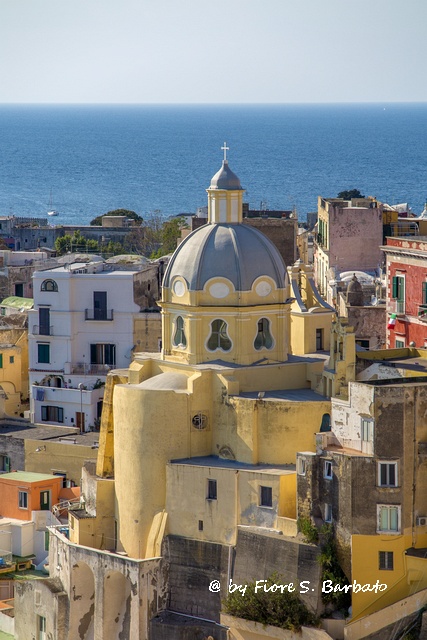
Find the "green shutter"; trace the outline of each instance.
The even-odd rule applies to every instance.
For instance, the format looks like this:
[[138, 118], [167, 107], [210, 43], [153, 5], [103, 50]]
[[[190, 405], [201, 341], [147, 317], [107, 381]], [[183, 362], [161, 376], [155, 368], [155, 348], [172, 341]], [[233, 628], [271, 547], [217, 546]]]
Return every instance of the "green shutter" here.
[[392, 279], [392, 298], [397, 299], [398, 297], [398, 279], [395, 275]]
[[422, 285], [422, 304], [425, 305], [427, 304], [427, 282], [423, 282]]

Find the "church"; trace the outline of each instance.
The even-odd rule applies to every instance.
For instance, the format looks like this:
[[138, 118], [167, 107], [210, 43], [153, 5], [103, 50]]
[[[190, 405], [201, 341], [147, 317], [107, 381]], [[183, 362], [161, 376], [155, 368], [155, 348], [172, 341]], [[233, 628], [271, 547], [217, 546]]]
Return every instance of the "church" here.
[[[317, 293], [311, 268], [299, 262], [286, 266], [276, 246], [260, 231], [242, 223], [243, 187], [225, 157], [208, 188], [208, 223], [189, 234], [176, 249], [164, 274], [162, 294], [162, 353], [136, 353], [129, 369], [111, 371], [106, 382], [97, 466], [87, 463], [82, 471], [83, 500], [79, 508], [69, 512], [69, 535], [51, 530], [49, 580], [44, 581], [38, 600], [49, 625], [58, 630], [58, 621], [68, 619], [69, 635], [56, 633], [55, 639], [181, 639], [179, 628], [191, 623], [215, 640], [227, 637], [219, 617], [230, 579], [246, 582], [280, 572], [288, 581], [321, 580], [316, 548], [297, 540], [297, 452], [315, 453], [315, 435], [330, 424], [330, 396], [345, 392], [346, 384], [354, 375], [354, 335], [350, 327], [335, 322], [335, 311]], [[315, 613], [322, 610], [319, 589], [306, 595], [306, 603]], [[24, 584], [17, 597], [31, 609], [34, 596]], [[213, 594], [208, 586], [218, 579], [222, 590]]]

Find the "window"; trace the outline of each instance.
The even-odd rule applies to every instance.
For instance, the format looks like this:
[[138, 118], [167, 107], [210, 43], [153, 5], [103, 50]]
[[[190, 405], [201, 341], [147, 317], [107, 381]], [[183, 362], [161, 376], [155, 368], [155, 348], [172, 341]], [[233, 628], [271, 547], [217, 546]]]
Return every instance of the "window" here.
[[394, 276], [392, 279], [392, 298], [396, 300], [396, 313], [401, 314], [405, 314], [405, 280], [404, 276]]
[[50, 344], [48, 343], [38, 343], [37, 348], [38, 346], [38, 363], [50, 363]]
[[176, 327], [173, 339], [173, 345], [183, 348], [187, 347], [187, 342], [184, 329], [184, 319], [179, 315], [176, 319]]
[[55, 406], [41, 406], [41, 417], [42, 421], [51, 422], [57, 422], [62, 423], [64, 422], [63, 413], [63, 408]]
[[0, 368], [3, 368], [3, 354], [0, 354]]
[[91, 354], [91, 364], [111, 365], [115, 367], [116, 361], [115, 344], [90, 344]]
[[383, 487], [397, 487], [397, 462], [378, 462], [378, 486]]
[[325, 461], [324, 462], [324, 478], [327, 479], [331, 479], [333, 478], [332, 469], [332, 461], [327, 461], [329, 460]]
[[28, 493], [23, 491], [19, 491], [18, 494], [18, 504], [19, 508], [24, 509], [28, 509]]
[[6, 455], [0, 455], [0, 470], [5, 472], [9, 472], [11, 468], [11, 464], [10, 457]]
[[220, 349], [224, 351], [228, 351], [231, 349], [232, 345], [231, 341], [227, 333], [227, 323], [221, 319], [217, 319], [211, 322], [211, 334], [208, 341], [207, 346], [209, 350], [214, 351]]
[[50, 335], [50, 307], [39, 307], [39, 335]]
[[103, 291], [94, 291], [93, 294], [94, 316], [94, 320], [107, 320], [107, 292]]
[[203, 520], [199, 520], [198, 523], [198, 529], [199, 531], [203, 531]]
[[297, 471], [298, 475], [305, 475], [306, 473], [306, 459], [304, 458], [298, 457], [297, 460]]
[[423, 282], [422, 285], [422, 305], [427, 305], [427, 282]]
[[403, 348], [405, 347], [405, 343], [404, 340], [396, 338], [395, 341], [395, 348]]
[[47, 551], [49, 550], [49, 531], [45, 531], [44, 536], [44, 550]]
[[38, 616], [38, 639], [36, 640], [46, 640], [47, 637], [46, 632], [46, 618], [42, 616]]
[[62, 477], [62, 488], [66, 488], [67, 486], [67, 481], [66, 472], [52, 471], [52, 474], [56, 476]]
[[324, 508], [324, 514], [325, 512], [324, 518], [325, 522], [332, 522], [332, 505], [330, 504], [325, 503]]
[[14, 356], [10, 356], [9, 359], [10, 364], [13, 364], [14, 362]]
[[400, 506], [390, 505], [377, 505], [378, 523], [378, 532], [400, 533]]
[[58, 287], [56, 282], [54, 280], [48, 279], [49, 280], [44, 280], [41, 285], [41, 291], [56, 292], [58, 291]]
[[393, 570], [393, 552], [387, 551], [380, 551], [379, 554], [379, 569], [382, 570]]
[[316, 351], [320, 351], [324, 349], [323, 333], [323, 329], [316, 329]]
[[270, 509], [273, 505], [272, 494], [272, 487], [262, 486], [260, 486], [260, 506], [266, 507], [270, 507]]
[[361, 420], [361, 440], [367, 442], [373, 442], [373, 430], [374, 424], [372, 420], [363, 418]]
[[267, 318], [263, 318], [258, 321], [257, 328], [258, 326], [258, 332], [256, 337], [254, 341], [254, 348], [257, 350], [263, 349], [261, 348], [271, 349], [273, 345], [273, 339], [270, 332], [270, 322]]
[[208, 479], [207, 495], [207, 499], [210, 500], [217, 500], [217, 481], [212, 479]]

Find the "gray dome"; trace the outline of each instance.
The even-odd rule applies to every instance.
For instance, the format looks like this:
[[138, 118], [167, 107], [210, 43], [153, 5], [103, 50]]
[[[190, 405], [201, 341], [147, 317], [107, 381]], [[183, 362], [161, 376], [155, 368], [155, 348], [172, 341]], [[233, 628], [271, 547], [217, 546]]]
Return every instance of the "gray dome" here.
[[231, 190], [242, 190], [242, 188], [238, 176], [232, 172], [228, 165], [228, 161], [224, 160], [222, 166], [219, 171], [215, 174], [211, 180], [210, 189]]
[[201, 291], [209, 279], [216, 277], [223, 277], [231, 281], [237, 291], [250, 291], [254, 281], [261, 276], [267, 276], [272, 278], [278, 288], [284, 288], [287, 282], [286, 267], [279, 252], [273, 243], [262, 233], [250, 226], [243, 224], [207, 224], [192, 232], [178, 247], [170, 260], [164, 277], [163, 286], [169, 288], [173, 279], [178, 276], [184, 277], [190, 291]]

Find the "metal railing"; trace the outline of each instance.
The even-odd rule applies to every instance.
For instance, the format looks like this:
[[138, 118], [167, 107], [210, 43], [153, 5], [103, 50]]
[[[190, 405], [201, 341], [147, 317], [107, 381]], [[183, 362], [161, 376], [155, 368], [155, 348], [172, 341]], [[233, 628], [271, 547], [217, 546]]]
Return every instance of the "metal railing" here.
[[76, 363], [71, 363], [71, 374], [90, 375], [107, 375], [109, 371], [116, 368], [116, 365], [98, 364]]
[[85, 321], [112, 321], [114, 318], [114, 309], [85, 309]]
[[398, 300], [394, 299], [389, 301], [388, 307], [387, 311], [390, 313], [394, 313], [398, 315], [405, 315], [405, 301], [403, 300]]
[[50, 336], [54, 335], [53, 326], [51, 325], [33, 325], [33, 329], [32, 331], [33, 335], [45, 335]]

